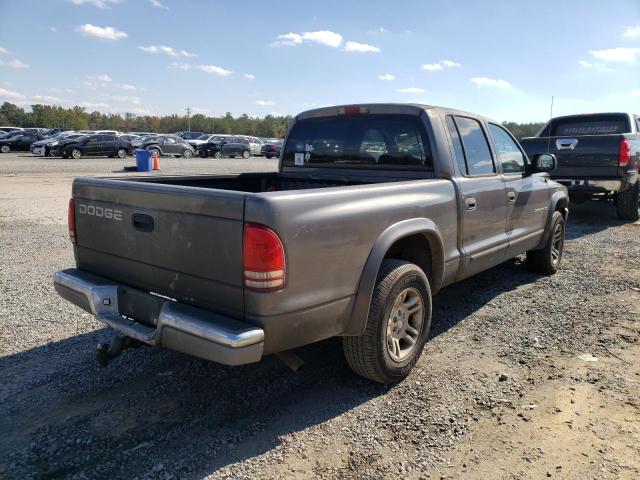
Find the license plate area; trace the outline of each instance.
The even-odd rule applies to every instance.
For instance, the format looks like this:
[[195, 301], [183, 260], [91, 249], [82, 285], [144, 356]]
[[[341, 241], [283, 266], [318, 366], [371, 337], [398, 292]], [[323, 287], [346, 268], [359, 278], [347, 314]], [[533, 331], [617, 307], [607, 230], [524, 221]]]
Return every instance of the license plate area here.
[[118, 310], [121, 315], [135, 320], [148, 326], [156, 326], [162, 305], [169, 300], [134, 288], [120, 286], [118, 289]]

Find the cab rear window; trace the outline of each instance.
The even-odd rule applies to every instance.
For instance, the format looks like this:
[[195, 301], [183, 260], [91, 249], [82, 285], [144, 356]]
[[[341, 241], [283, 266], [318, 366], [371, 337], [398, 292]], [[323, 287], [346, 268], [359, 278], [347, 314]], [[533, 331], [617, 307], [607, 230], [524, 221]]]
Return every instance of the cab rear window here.
[[[551, 121], [551, 136], [600, 135], [629, 133], [632, 130], [627, 115], [590, 115], [588, 116], [567, 117]], [[548, 136], [549, 126], [542, 136]]]
[[372, 115], [337, 116], [303, 119], [295, 123], [288, 137], [282, 157], [283, 165], [293, 167], [350, 168], [400, 170], [432, 170], [433, 164], [428, 141], [423, 127], [418, 117], [407, 115]]

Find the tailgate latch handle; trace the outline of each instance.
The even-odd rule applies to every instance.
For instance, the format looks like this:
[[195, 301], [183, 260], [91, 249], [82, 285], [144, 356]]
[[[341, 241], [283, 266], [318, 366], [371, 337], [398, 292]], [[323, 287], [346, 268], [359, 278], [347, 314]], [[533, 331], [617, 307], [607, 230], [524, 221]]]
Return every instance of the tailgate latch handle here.
[[154, 230], [155, 223], [153, 217], [147, 214], [135, 213], [132, 217], [133, 226], [138, 230], [144, 232], [150, 232]]
[[570, 150], [574, 150], [576, 147], [578, 143], [578, 139], [574, 138], [565, 138], [563, 139], [557, 139], [556, 142], [556, 146], [558, 150], [563, 150], [567, 149]]

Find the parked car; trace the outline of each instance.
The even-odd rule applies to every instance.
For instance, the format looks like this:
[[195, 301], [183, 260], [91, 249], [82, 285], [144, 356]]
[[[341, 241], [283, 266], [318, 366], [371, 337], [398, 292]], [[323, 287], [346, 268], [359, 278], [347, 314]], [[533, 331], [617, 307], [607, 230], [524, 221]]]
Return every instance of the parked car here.
[[156, 152], [159, 156], [164, 155], [181, 156], [185, 158], [191, 158], [195, 152], [192, 146], [187, 143], [184, 139], [175, 135], [166, 134], [168, 135], [158, 135], [149, 137], [144, 140], [139, 148], [148, 150], [152, 152]]
[[140, 145], [141, 147], [143, 141], [143, 137], [138, 135], [130, 134], [120, 134], [119, 137], [126, 140], [131, 142], [134, 148], [140, 148]]
[[11, 132], [23, 130], [23, 129], [19, 127], [3, 126], [1, 128], [0, 126], [0, 131], [5, 132]]
[[184, 139], [185, 140], [193, 140], [205, 134], [205, 132], [191, 131], [180, 131], [182, 132], [177, 132], [173, 135], [179, 136], [179, 137]]
[[263, 143], [260, 152], [260, 154], [264, 156], [268, 159], [275, 157], [279, 157], [280, 155], [283, 142], [282, 140], [272, 141], [267, 143]]
[[213, 156], [215, 158], [221, 158], [225, 156], [233, 158], [237, 156], [241, 156], [246, 159], [250, 158], [251, 153], [248, 141], [244, 137], [228, 136], [214, 138], [209, 142], [198, 145], [197, 152], [201, 158], [205, 158]]
[[252, 136], [239, 136], [247, 140], [252, 155], [260, 155], [261, 153], [261, 148], [263, 143], [259, 138]]
[[72, 135], [81, 136], [73, 131], [64, 131], [39, 141], [32, 143], [30, 147], [30, 150], [33, 155], [40, 155], [49, 156], [51, 146], [57, 145], [57, 142], [65, 138], [71, 138]]
[[78, 159], [84, 156], [103, 156], [125, 158], [133, 153], [134, 148], [130, 142], [121, 138], [117, 135], [103, 134], [91, 134], [69, 139], [64, 139], [59, 142], [57, 146], [51, 148], [50, 152], [52, 156], [60, 156], [64, 158], [70, 158]]
[[186, 140], [186, 142], [196, 149], [198, 145], [200, 145], [209, 142], [218, 137], [222, 137], [221, 135], [211, 134], [204, 134], [194, 139], [190, 140]]
[[[554, 155], [538, 154], [529, 161], [513, 136], [498, 123], [470, 113], [430, 106], [387, 104], [321, 108], [297, 115], [285, 142], [278, 172], [215, 175], [96, 178], [75, 178], [69, 209], [69, 229], [77, 267], [54, 273], [54, 285], [59, 294], [123, 335], [111, 351], [103, 344], [98, 352], [106, 363], [124, 347], [142, 343], [167, 347], [224, 364], [237, 365], [259, 361], [264, 355], [288, 350], [335, 336], [341, 336], [347, 362], [356, 373], [381, 383], [395, 383], [406, 377], [418, 359], [430, 332], [432, 296], [442, 288], [526, 252], [529, 269], [553, 275], [561, 265], [568, 200], [567, 188], [549, 179], [547, 172], [555, 167]], [[385, 145], [383, 151], [362, 149], [373, 137]]]
[[640, 197], [640, 183], [638, 179], [638, 169], [640, 165], [640, 116], [624, 113], [597, 113], [593, 114], [574, 115], [553, 118], [536, 136], [522, 139], [522, 145], [529, 156], [549, 152], [555, 154], [558, 160], [558, 168], [551, 174], [553, 178], [568, 188], [572, 203], [581, 203], [593, 199], [612, 198], [615, 202], [618, 218], [635, 221], [640, 219], [639, 203]]
[[24, 131], [17, 131], [15, 135], [4, 138], [0, 140], [0, 152], [4, 153], [8, 153], [12, 151], [29, 151], [31, 144], [37, 141], [47, 138], [47, 137], [39, 133]]

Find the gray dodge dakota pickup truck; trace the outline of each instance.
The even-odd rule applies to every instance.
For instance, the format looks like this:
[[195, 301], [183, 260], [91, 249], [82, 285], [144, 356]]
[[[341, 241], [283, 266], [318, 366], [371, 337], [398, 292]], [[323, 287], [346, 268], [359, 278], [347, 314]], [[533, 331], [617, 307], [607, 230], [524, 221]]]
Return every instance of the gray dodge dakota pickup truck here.
[[398, 382], [408, 375], [421, 353], [430, 328], [432, 296], [446, 286], [527, 252], [527, 263], [532, 270], [553, 275], [561, 262], [568, 205], [567, 188], [551, 180], [547, 172], [555, 168], [555, 156], [543, 153], [528, 159], [514, 137], [498, 123], [473, 114], [434, 106], [399, 104], [372, 104], [321, 108], [298, 114], [287, 135], [277, 172], [230, 175], [152, 176], [133, 178], [79, 178], [74, 181], [69, 208], [69, 229], [77, 267], [56, 272], [53, 280], [57, 293], [122, 334], [122, 343], [159, 345], [231, 366], [255, 362], [267, 354], [283, 352], [331, 337], [341, 336], [347, 363], [360, 375], [382, 383]]

